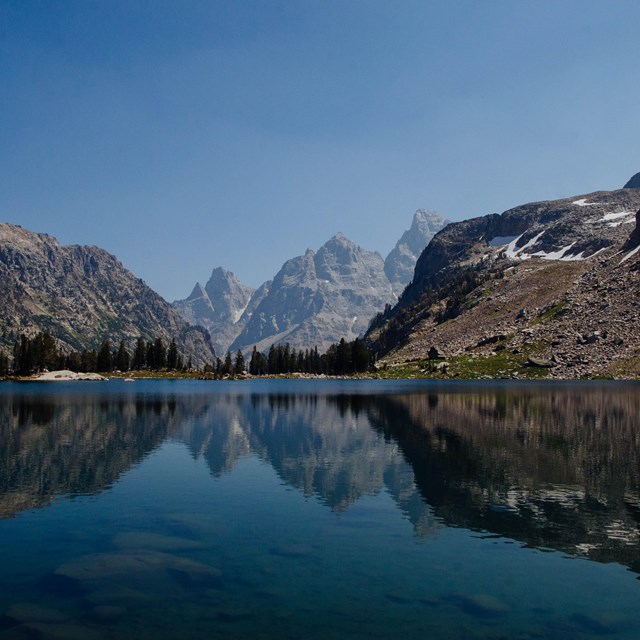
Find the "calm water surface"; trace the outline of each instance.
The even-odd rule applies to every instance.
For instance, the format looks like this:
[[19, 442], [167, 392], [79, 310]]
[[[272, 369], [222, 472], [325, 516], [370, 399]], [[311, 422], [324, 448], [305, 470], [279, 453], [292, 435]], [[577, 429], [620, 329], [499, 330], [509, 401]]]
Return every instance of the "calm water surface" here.
[[248, 382], [151, 381], [91, 383], [3, 383], [0, 389], [0, 639], [347, 638], [640, 638], [640, 385], [615, 383], [515, 384], [277, 380]]

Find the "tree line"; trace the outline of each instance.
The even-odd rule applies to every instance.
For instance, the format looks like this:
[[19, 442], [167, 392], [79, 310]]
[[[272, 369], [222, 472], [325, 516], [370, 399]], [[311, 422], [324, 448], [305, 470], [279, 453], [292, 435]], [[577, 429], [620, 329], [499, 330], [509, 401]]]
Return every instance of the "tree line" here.
[[[122, 340], [116, 348], [108, 339], [102, 342], [99, 349], [66, 352], [58, 347], [57, 340], [45, 332], [30, 338], [23, 334], [14, 344], [12, 361], [4, 354], [0, 353], [0, 375], [27, 376], [40, 371], [66, 369], [77, 372], [121, 372], [145, 370], [156, 371], [164, 370], [177, 371], [187, 371], [192, 369], [191, 357], [186, 364], [173, 339], [167, 347], [162, 339], [147, 340], [142, 337], [138, 338], [131, 353]], [[242, 351], [238, 350], [234, 357], [228, 351], [223, 359], [217, 357], [214, 363], [204, 365], [204, 373], [218, 378], [231, 377], [248, 373], [255, 376], [298, 373], [334, 375], [350, 375], [371, 370], [375, 360], [373, 353], [362, 340], [357, 338], [349, 342], [343, 339], [329, 347], [325, 353], [320, 354], [317, 348], [296, 350], [288, 344], [272, 345], [266, 353], [260, 353], [254, 345], [248, 364]]]
[[138, 338], [132, 353], [128, 351], [123, 340], [116, 348], [108, 339], [102, 342], [99, 349], [86, 349], [79, 351], [66, 352], [58, 347], [57, 341], [50, 334], [41, 332], [30, 338], [23, 334], [14, 344], [12, 367], [6, 354], [0, 354], [0, 375], [12, 375], [25, 376], [40, 371], [66, 369], [77, 372], [105, 372], [139, 370], [183, 370], [191, 368], [191, 359], [185, 366], [183, 357], [179, 352], [174, 339], [167, 347], [161, 337], [146, 341], [143, 337]]

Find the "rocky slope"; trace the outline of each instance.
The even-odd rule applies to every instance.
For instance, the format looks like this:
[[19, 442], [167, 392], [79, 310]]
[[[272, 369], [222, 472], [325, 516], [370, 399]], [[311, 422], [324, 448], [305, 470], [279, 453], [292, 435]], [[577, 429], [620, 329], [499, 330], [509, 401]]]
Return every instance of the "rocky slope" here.
[[9, 350], [21, 332], [30, 335], [46, 330], [69, 349], [97, 348], [102, 340], [108, 338], [114, 343], [124, 340], [130, 348], [137, 337], [142, 336], [148, 339], [159, 337], [168, 342], [175, 337], [180, 351], [198, 365], [213, 361], [213, 349], [208, 332], [200, 327], [192, 327], [162, 298], [125, 268], [114, 256], [96, 247], [60, 245], [56, 239], [48, 235], [32, 232], [15, 225], [0, 223], [0, 347]]
[[317, 253], [310, 249], [303, 255], [287, 261], [275, 277], [266, 296], [256, 307], [242, 332], [230, 347], [232, 351], [238, 349], [248, 350], [255, 344], [259, 350], [266, 350], [271, 344], [289, 342], [294, 348], [312, 348], [316, 345], [321, 352], [342, 338], [352, 340], [365, 331], [372, 316], [386, 305], [395, 302], [394, 294], [384, 271], [384, 261], [378, 253], [369, 252], [356, 245], [342, 234], [337, 234], [321, 247]]
[[417, 259], [436, 233], [446, 226], [450, 222], [435, 212], [419, 209], [414, 215], [411, 226], [402, 236], [388, 255], [385, 260], [384, 270], [393, 288], [395, 294], [399, 297], [412, 278]]
[[413, 281], [399, 302], [368, 337], [390, 364], [426, 358], [433, 347], [449, 359], [448, 374], [470, 375], [481, 370], [487, 375], [541, 375], [564, 378], [601, 375], [640, 375], [640, 335], [636, 329], [640, 312], [638, 272], [640, 268], [640, 235], [637, 212], [640, 207], [640, 189], [629, 187], [610, 192], [598, 192], [555, 201], [532, 203], [505, 212], [451, 224], [436, 235], [417, 262]]

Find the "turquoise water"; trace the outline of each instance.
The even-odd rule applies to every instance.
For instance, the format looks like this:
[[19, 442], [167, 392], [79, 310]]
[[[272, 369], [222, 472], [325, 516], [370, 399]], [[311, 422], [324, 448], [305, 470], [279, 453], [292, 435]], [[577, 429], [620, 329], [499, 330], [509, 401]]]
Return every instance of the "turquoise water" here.
[[640, 423], [640, 385], [615, 383], [521, 384], [277, 380], [244, 382], [155, 381], [0, 385], [0, 638], [549, 638], [640, 638]]

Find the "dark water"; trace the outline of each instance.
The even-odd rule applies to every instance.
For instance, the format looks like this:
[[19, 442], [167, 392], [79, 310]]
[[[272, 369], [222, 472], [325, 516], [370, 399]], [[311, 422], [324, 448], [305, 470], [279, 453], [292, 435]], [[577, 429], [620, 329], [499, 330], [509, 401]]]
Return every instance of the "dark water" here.
[[640, 638], [640, 385], [611, 383], [536, 384], [274, 381], [247, 382], [111, 381], [104, 383], [0, 384], [0, 639], [345, 638]]

